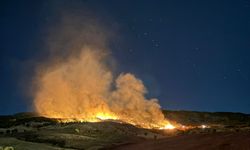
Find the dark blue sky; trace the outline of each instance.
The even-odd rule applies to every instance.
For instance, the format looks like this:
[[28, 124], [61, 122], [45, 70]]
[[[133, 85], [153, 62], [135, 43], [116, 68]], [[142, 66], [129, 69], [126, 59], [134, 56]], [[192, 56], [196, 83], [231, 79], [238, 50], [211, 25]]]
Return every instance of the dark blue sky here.
[[41, 56], [43, 41], [43, 32], [49, 24], [56, 22], [55, 15], [57, 8], [66, 5], [77, 5], [77, 8], [87, 8], [100, 17], [106, 18], [118, 27], [119, 40], [112, 42], [112, 51], [119, 67], [119, 71], [134, 73], [143, 80], [147, 87], [149, 92], [148, 96], [158, 98], [163, 108], [179, 110], [216, 111], [228, 111], [250, 113], [250, 0], [217, 0], [201, 1], [197, 0], [183, 1], [170, 0], [154, 1], [119, 1], [115, 0], [71, 1], [36, 1], [19, 1], [8, 0], [0, 2], [0, 78], [0, 114], [10, 114], [22, 111], [30, 111], [31, 98], [25, 94], [30, 85], [28, 82], [32, 75], [34, 68], [33, 61], [46, 56]]

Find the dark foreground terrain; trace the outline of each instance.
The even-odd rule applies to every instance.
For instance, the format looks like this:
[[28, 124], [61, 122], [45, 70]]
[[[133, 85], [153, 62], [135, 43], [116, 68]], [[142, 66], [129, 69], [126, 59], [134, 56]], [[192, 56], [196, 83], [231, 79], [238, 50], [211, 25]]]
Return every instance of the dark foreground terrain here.
[[41, 117], [33, 113], [22, 113], [10, 116], [0, 116], [0, 150], [9, 146], [16, 150], [39, 150], [82, 149], [95, 150], [100, 149], [127, 150], [132, 149], [159, 150], [163, 149], [176, 150], [244, 150], [250, 150], [250, 116], [246, 114], [236, 113], [213, 113], [201, 112], [179, 111], [163, 111], [167, 118], [174, 120], [186, 126], [191, 126], [192, 128], [184, 130], [151, 130], [139, 128], [131, 125], [119, 122], [109, 121], [94, 123], [85, 122], [81, 123], [77, 122], [71, 123], [58, 123], [56, 120], [47, 118]]
[[137, 143], [119, 146], [113, 149], [118, 150], [250, 150], [250, 132], [246, 133], [241, 132], [241, 133], [224, 132], [224, 133], [203, 134], [187, 135], [181, 135], [157, 140], [153, 140], [143, 141]]

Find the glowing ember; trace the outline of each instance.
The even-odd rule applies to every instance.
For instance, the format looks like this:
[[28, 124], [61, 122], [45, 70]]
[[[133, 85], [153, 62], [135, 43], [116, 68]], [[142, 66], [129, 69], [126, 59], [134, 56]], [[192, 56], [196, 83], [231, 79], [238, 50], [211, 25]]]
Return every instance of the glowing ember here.
[[59, 120], [57, 121], [62, 123], [75, 122], [98, 122], [108, 120], [115, 120], [119, 119], [114, 115], [105, 113], [97, 113], [97, 115], [95, 117], [91, 118], [84, 118], [86, 119], [82, 118], [60, 118], [56, 119]]
[[171, 124], [169, 124], [165, 125], [166, 126], [159, 128], [162, 129], [167, 129], [171, 130], [177, 128]]
[[100, 119], [101, 120], [117, 120], [118, 118], [114, 115], [102, 113], [98, 113], [96, 116], [96, 118]]

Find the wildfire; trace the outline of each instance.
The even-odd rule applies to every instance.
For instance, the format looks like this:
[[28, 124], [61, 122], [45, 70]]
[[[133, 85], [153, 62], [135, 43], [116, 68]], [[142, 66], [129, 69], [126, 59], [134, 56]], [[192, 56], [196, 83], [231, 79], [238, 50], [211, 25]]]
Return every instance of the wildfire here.
[[155, 124], [156, 123], [148, 124], [142, 122], [140, 123], [133, 122], [133, 121], [129, 119], [125, 120], [123, 119], [119, 119], [116, 115], [112, 114], [105, 113], [101, 112], [98, 112], [95, 117], [91, 118], [57, 118], [57, 121], [61, 123], [78, 122], [94, 122], [111, 121], [116, 121], [122, 123], [126, 123], [141, 127], [143, 128], [152, 129], [169, 130], [176, 129], [177, 127], [165, 120], [163, 123]]
[[89, 50], [85, 50], [79, 59], [74, 59], [57, 66], [50, 71], [45, 72], [39, 79], [39, 89], [36, 94], [34, 103], [37, 112], [44, 116], [52, 118], [60, 118], [60, 122], [70, 122], [74, 121], [83, 122], [85, 121], [90, 122], [95, 122], [107, 120], [117, 120], [145, 128], [166, 129], [174, 129], [175, 127], [166, 120], [156, 99], [146, 99], [144, 95], [147, 92], [141, 80], [137, 79], [133, 74], [121, 74], [115, 81], [116, 90], [111, 90], [112, 82], [112, 75], [110, 71], [105, 69], [106, 68], [100, 61], [97, 54]]
[[[147, 94], [147, 90], [142, 81], [131, 73], [121, 73], [120, 75], [112, 72], [113, 58], [109, 56], [110, 52], [105, 46], [108, 45], [105, 35], [106, 33], [96, 25], [86, 25], [91, 28], [75, 30], [77, 32], [70, 32], [69, 28], [57, 28], [63, 30], [57, 33], [69, 32], [69, 34], [65, 34], [66, 41], [70, 41], [70, 44], [61, 42], [57, 42], [65, 45], [65, 49], [63, 49], [62, 55], [55, 55], [60, 53], [60, 49], [52, 50], [51, 59], [45, 62], [42, 66], [38, 66], [37, 72], [34, 78], [35, 89], [33, 94], [34, 98], [34, 108], [40, 115], [51, 118], [59, 118], [58, 122], [96, 122], [108, 120], [115, 120], [119, 122], [127, 123], [144, 128], [157, 129], [174, 129], [175, 127], [165, 118], [157, 99], [156, 98], [148, 99], [145, 95]], [[80, 35], [68, 37], [73, 33], [82, 34]], [[57, 46], [55, 42], [55, 48], [62, 48], [64, 45]], [[79, 48], [81, 44], [82, 48], [76, 50], [73, 48]], [[70, 45], [79, 45], [72, 48]], [[62, 24], [65, 25], [71, 25], [71, 23]], [[80, 38], [74, 39], [77, 37], [82, 37]], [[66, 56], [65, 54], [71, 54]]]
[[66, 118], [62, 119], [58, 119], [57, 118], [58, 122], [62, 123], [77, 122], [97, 122], [108, 121], [106, 120], [111, 121], [117, 121], [123, 123], [123, 122], [126, 123], [130, 124], [144, 128], [148, 129], [152, 129], [167, 130], [172, 130], [177, 128], [177, 127], [170, 123], [166, 123], [165, 125], [159, 125], [151, 124], [151, 125], [140, 123], [142, 124], [137, 124], [133, 122], [125, 122], [121, 120], [119, 120], [117, 116], [107, 114], [99, 113], [95, 118], [87, 119], [74, 119], [70, 118], [68, 119]]

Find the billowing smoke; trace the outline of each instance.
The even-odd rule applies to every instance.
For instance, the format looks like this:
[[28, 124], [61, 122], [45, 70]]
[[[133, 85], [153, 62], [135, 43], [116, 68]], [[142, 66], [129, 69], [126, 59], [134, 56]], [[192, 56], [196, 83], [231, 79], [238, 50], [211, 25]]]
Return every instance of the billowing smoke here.
[[123, 118], [123, 120], [144, 126], [158, 126], [162, 125], [159, 123], [164, 123], [164, 117], [160, 109], [160, 105], [158, 103], [157, 99], [153, 99], [149, 100], [145, 98], [146, 90], [141, 80], [137, 79], [134, 75], [130, 73], [125, 73], [127, 74], [121, 74], [116, 80], [116, 88], [115, 90], [111, 92], [110, 100], [110, 106], [111, 110]]
[[56, 28], [52, 28], [47, 40], [47, 47], [49, 50], [49, 58], [43, 63], [37, 67], [37, 72], [34, 80], [34, 84], [36, 88], [34, 92], [34, 106], [36, 111], [41, 115], [54, 118], [71, 119], [90, 121], [94, 121], [97, 119], [118, 119], [124, 122], [130, 123], [144, 127], [162, 127], [168, 123], [165, 119], [162, 113], [159, 105], [157, 99], [146, 99], [145, 95], [147, 91], [142, 81], [137, 78], [132, 73], [121, 73], [118, 77], [113, 74], [114, 59], [110, 56], [111, 52], [108, 45], [114, 34], [108, 31], [100, 21], [86, 17], [67, 14], [62, 17], [56, 25]]

